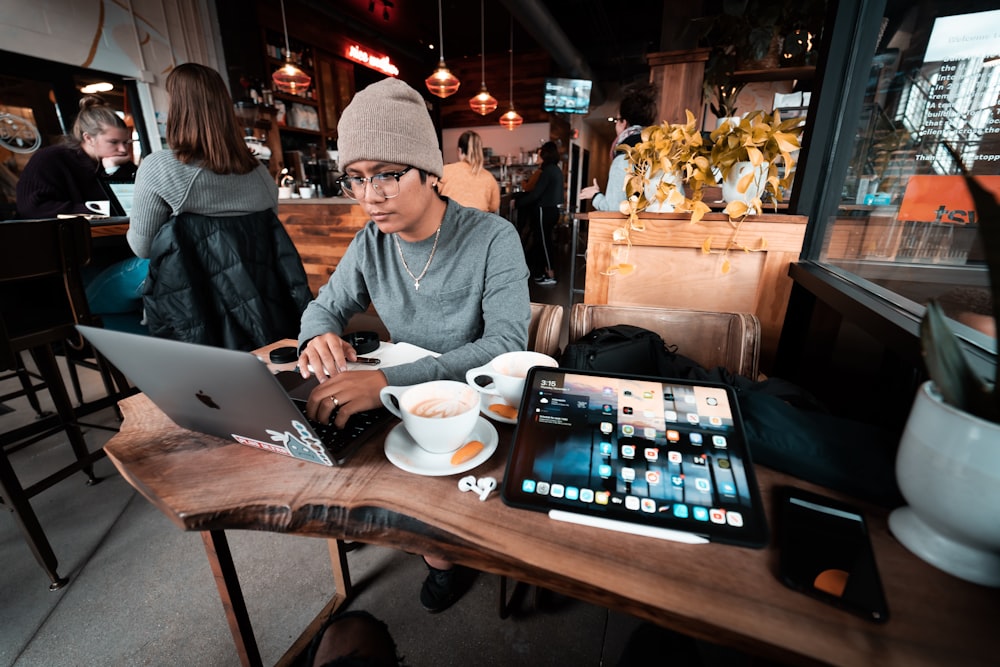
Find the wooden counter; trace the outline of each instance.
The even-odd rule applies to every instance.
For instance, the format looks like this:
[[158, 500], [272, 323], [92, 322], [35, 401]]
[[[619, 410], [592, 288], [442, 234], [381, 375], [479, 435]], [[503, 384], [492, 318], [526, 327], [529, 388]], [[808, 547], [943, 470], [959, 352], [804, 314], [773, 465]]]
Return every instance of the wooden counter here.
[[[770, 374], [792, 284], [787, 272], [790, 263], [798, 260], [806, 230], [807, 216], [768, 214], [749, 217], [741, 226], [738, 239], [742, 244], [756, 248], [765, 240], [767, 249], [759, 252], [745, 252], [735, 248], [727, 254], [732, 267], [728, 274], [722, 272], [723, 254], [703, 254], [702, 246], [710, 238], [713, 252], [724, 248], [734, 231], [725, 214], [709, 213], [699, 223], [692, 223], [687, 213], [643, 214], [644, 231], [631, 231], [631, 246], [613, 240], [614, 231], [623, 225], [626, 216], [618, 213], [592, 212], [586, 215], [589, 221], [586, 260], [585, 303], [658, 306], [728, 312], [750, 312], [757, 316], [761, 324], [761, 371]], [[608, 267], [625, 261], [634, 264], [636, 270], [630, 275], [607, 275]]]
[[314, 297], [327, 281], [346, 251], [347, 247], [357, 232], [362, 229], [368, 220], [361, 207], [353, 199], [338, 197], [337, 198], [283, 199], [279, 201], [278, 214], [301, 257]]

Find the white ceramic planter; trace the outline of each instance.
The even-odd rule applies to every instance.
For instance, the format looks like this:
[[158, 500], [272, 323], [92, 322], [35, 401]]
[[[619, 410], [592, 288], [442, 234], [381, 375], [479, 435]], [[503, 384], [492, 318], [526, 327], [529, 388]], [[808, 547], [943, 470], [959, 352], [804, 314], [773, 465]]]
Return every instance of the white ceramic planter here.
[[[728, 203], [735, 201], [744, 201], [748, 203], [762, 193], [766, 184], [767, 174], [769, 163], [765, 162], [755, 168], [751, 162], [746, 161], [735, 163], [728, 176], [722, 183], [722, 189], [723, 199]], [[741, 178], [752, 170], [755, 174], [746, 191], [742, 193], [738, 191], [737, 186]]]
[[889, 518], [889, 527], [894, 536], [913, 553], [939, 569], [962, 579], [987, 586], [1000, 587], [1000, 425], [977, 418], [943, 402], [932, 382], [925, 382], [919, 389], [898, 450], [896, 468], [898, 485], [908, 505], [893, 511]]

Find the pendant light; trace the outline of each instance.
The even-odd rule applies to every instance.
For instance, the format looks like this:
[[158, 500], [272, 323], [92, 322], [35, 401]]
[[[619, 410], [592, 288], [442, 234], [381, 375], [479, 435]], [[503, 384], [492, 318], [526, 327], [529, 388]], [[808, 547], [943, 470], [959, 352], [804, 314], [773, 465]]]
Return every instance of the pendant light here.
[[498, 102], [488, 91], [485, 82], [485, 53], [484, 0], [481, 0], [481, 54], [482, 70], [481, 89], [479, 93], [469, 100], [470, 108], [475, 112], [484, 116], [494, 111], [498, 107]]
[[441, 0], [438, 0], [439, 12], [439, 41], [440, 53], [438, 67], [425, 81], [426, 86], [431, 93], [442, 98], [446, 98], [455, 93], [460, 88], [460, 81], [448, 69], [445, 63], [443, 45], [443, 28], [441, 4]]
[[282, 19], [286, 46], [285, 51], [285, 64], [272, 74], [272, 80], [279, 91], [293, 95], [301, 95], [305, 93], [311, 82], [311, 77], [293, 63], [289, 43], [287, 24], [285, 16], [284, 0], [281, 0]]
[[510, 27], [510, 74], [509, 78], [510, 94], [510, 107], [508, 111], [500, 117], [499, 123], [508, 130], [512, 131], [523, 123], [523, 118], [515, 111], [513, 103], [513, 16], [511, 16]]

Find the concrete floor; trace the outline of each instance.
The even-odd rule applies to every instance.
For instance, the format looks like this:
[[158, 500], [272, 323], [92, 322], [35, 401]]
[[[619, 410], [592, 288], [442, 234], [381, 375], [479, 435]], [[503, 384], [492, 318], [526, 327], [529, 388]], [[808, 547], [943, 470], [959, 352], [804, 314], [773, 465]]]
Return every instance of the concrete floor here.
[[[81, 472], [34, 496], [32, 504], [59, 560], [59, 572], [70, 579], [63, 589], [50, 593], [47, 578], [32, 556], [11, 515], [0, 518], [0, 665], [19, 667], [54, 667], [82, 665], [239, 665], [199, 534], [182, 532], [120, 477], [112, 464], [103, 458], [95, 468], [102, 482], [88, 487]], [[408, 665], [615, 665], [638, 619], [555, 594], [542, 595], [537, 609], [530, 593], [510, 618], [498, 618], [499, 577], [480, 573], [470, 591], [451, 609], [433, 616], [419, 606], [418, 591], [426, 570], [420, 557], [392, 549], [365, 545], [348, 555], [356, 594], [348, 608], [367, 610], [387, 623]], [[229, 538], [264, 663], [273, 665], [334, 592], [327, 546], [325, 540], [245, 531], [230, 531]], [[71, 460], [65, 436], [61, 433], [10, 455], [23, 486]], [[569, 290], [564, 261], [558, 286], [532, 286], [532, 300], [569, 305]], [[0, 429], [7, 431], [35, 417], [24, 398], [7, 401], [13, 411], [0, 415]], [[92, 449], [103, 445], [113, 433], [90, 427], [85, 436]], [[101, 396], [96, 373], [84, 370], [85, 398]], [[118, 424], [110, 408], [88, 419], [110, 426]], [[0, 395], [17, 388], [16, 381], [0, 382]]]

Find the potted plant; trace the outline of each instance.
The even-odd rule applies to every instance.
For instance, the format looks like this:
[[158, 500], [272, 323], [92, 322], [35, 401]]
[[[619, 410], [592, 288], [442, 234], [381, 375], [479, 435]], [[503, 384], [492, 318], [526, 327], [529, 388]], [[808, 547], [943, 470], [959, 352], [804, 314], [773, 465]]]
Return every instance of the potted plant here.
[[[712, 166], [718, 170], [728, 204], [725, 211], [732, 219], [738, 219], [748, 214], [762, 213], [765, 196], [774, 206], [783, 199], [782, 191], [790, 188], [795, 169], [794, 153], [799, 150], [803, 118], [794, 118], [782, 121], [777, 110], [770, 114], [758, 109], [740, 119], [728, 119], [709, 135], [712, 143], [710, 157]], [[779, 169], [779, 159], [785, 169]]]
[[[621, 146], [629, 169], [625, 187], [626, 198], [620, 211], [629, 218], [614, 234], [614, 241], [631, 246], [630, 233], [644, 229], [640, 213], [662, 211], [691, 212], [691, 222], [699, 222], [712, 209], [703, 201], [705, 185], [716, 185], [716, 173], [724, 180], [738, 173], [733, 186], [739, 195], [731, 200], [724, 211], [733, 227], [733, 235], [721, 251], [712, 249], [712, 237], [707, 237], [702, 249], [704, 253], [727, 252], [735, 247], [748, 251], [765, 249], [766, 241], [754, 248], [738, 243], [739, 227], [746, 216], [762, 213], [765, 197], [775, 205], [782, 200], [782, 190], [790, 187], [795, 165], [792, 153], [800, 149], [801, 119], [781, 120], [779, 113], [752, 112], [742, 119], [728, 121], [709, 135], [711, 142], [706, 142], [693, 113], [686, 109], [686, 123], [665, 123], [643, 129], [640, 142], [633, 147]], [[607, 273], [628, 274], [635, 269], [626, 259], [609, 267]], [[727, 258], [722, 264], [722, 272], [728, 273], [730, 265]]]
[[803, 30], [816, 34], [820, 31], [825, 15], [826, 0], [721, 0], [719, 13], [693, 19], [688, 26], [689, 34], [710, 49], [704, 72], [703, 93], [705, 101], [719, 119], [736, 116], [736, 98], [746, 83], [733, 78], [733, 72], [742, 69], [772, 69], [781, 65], [779, 53], [784, 37], [798, 30]]
[[[896, 473], [899, 487], [908, 505], [892, 511], [888, 522], [893, 533], [909, 550], [943, 571], [979, 584], [1000, 587], [1000, 525], [992, 508], [1000, 507], [1000, 365], [996, 369], [992, 384], [982, 379], [971, 367], [945, 317], [941, 306], [933, 298], [928, 304], [920, 327], [922, 351], [930, 380], [920, 386], [897, 452]], [[995, 197], [966, 173], [966, 181], [976, 207], [994, 304], [993, 325], [1000, 325], [996, 304], [1000, 291], [1000, 207]]]
[[[704, 185], [716, 183], [709, 158], [711, 151], [698, 127], [698, 121], [690, 110], [686, 110], [686, 123], [664, 123], [643, 128], [640, 142], [634, 146], [622, 145], [618, 149], [625, 152], [627, 168], [625, 187], [626, 198], [620, 211], [628, 217], [622, 227], [615, 230], [614, 241], [631, 246], [631, 231], [644, 231], [644, 225], [639, 215], [644, 212], [691, 212], [693, 222], [699, 220], [711, 209], [702, 201]], [[624, 260], [608, 268], [606, 273], [625, 275], [634, 271], [634, 266], [626, 261], [627, 255]]]

